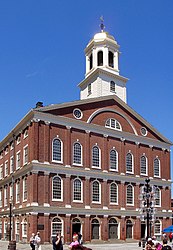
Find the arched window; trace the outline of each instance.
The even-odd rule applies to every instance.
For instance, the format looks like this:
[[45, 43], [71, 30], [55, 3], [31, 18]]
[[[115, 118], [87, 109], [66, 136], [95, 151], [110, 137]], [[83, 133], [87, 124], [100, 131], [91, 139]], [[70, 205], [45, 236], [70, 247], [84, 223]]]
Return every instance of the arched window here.
[[117, 170], [118, 168], [118, 154], [116, 150], [112, 149], [110, 152], [110, 170]]
[[127, 184], [126, 191], [126, 204], [129, 205], [134, 205], [134, 189], [132, 185], [130, 183], [128, 186]]
[[92, 151], [92, 166], [95, 167], [99, 168], [100, 166], [100, 150], [98, 146], [93, 146]]
[[98, 66], [103, 66], [103, 51], [99, 51], [97, 55], [97, 58]]
[[154, 176], [156, 177], [160, 177], [160, 161], [158, 157], [157, 156], [154, 160]]
[[110, 81], [110, 92], [116, 93], [115, 92], [115, 82], [114, 81]]
[[142, 155], [144, 156], [141, 156], [140, 163], [140, 171], [141, 175], [147, 175], [147, 160], [146, 156]]
[[110, 118], [106, 120], [105, 127], [106, 127], [117, 130], [122, 131], [122, 129], [121, 125], [117, 120], [113, 118]]
[[109, 66], [113, 68], [114, 68], [114, 56], [112, 52], [110, 50], [108, 54], [109, 60]]
[[160, 220], [156, 220], [154, 224], [154, 235], [159, 236], [161, 236], [162, 232], [162, 228], [161, 221]]
[[92, 202], [96, 203], [100, 203], [101, 199], [100, 195], [101, 193], [100, 187], [100, 183], [97, 181], [93, 181], [92, 186]]
[[79, 142], [75, 142], [73, 145], [73, 164], [81, 165], [82, 163], [82, 147], [80, 143]]
[[90, 71], [93, 67], [93, 58], [92, 53], [89, 58], [90, 66]]
[[155, 201], [155, 205], [159, 207], [161, 207], [161, 191], [158, 186], [157, 188], [156, 186], [155, 191], [155, 198], [156, 196]]
[[73, 182], [73, 200], [76, 201], [81, 201], [82, 203], [82, 183], [80, 179], [75, 179]]
[[52, 155], [52, 160], [56, 162], [62, 162], [62, 141], [60, 139], [56, 138], [53, 140]]
[[27, 218], [23, 219], [22, 224], [22, 237], [26, 238], [27, 236], [27, 219], [25, 219]]
[[129, 152], [128, 154], [127, 152], [126, 159], [126, 172], [129, 173], [133, 173], [133, 155]]
[[118, 204], [118, 187], [116, 183], [112, 183], [110, 186], [110, 203]]
[[52, 182], [52, 200], [58, 200], [62, 201], [63, 194], [62, 185], [62, 181], [60, 177], [58, 176], [54, 176]]
[[54, 218], [53, 219], [51, 224], [53, 225], [51, 225], [52, 227], [51, 226], [52, 230], [51, 235], [54, 236], [56, 236], [57, 233], [60, 233], [58, 234], [63, 235], [62, 228], [63, 228], [63, 224], [60, 218], [56, 217]]

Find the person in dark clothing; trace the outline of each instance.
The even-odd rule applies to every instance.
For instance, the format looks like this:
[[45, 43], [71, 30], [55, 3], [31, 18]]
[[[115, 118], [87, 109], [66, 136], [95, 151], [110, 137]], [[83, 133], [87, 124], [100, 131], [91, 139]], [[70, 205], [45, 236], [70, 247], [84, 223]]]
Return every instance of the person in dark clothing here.
[[59, 236], [61, 235], [57, 233], [56, 238], [55, 236], [52, 240], [53, 250], [63, 250], [62, 237], [63, 236]]
[[167, 239], [163, 239], [163, 243], [162, 250], [171, 250], [172, 249], [167, 243]]

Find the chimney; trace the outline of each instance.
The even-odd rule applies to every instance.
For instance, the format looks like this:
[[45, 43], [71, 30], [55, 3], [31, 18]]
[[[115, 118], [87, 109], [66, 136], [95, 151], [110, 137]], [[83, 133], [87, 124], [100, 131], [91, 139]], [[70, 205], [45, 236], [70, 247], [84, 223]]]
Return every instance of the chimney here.
[[34, 108], [38, 108], [43, 107], [43, 102], [38, 101], [36, 104], [36, 107]]

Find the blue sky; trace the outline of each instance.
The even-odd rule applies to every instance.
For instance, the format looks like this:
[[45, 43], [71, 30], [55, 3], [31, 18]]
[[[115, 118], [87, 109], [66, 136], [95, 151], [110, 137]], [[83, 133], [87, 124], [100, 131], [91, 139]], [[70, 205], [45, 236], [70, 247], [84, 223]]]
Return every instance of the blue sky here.
[[99, 32], [100, 16], [104, 16], [106, 31], [113, 35], [121, 46], [120, 67], [120, 74], [130, 79], [127, 85], [128, 105], [137, 112], [170, 140], [173, 141], [173, 116], [172, 112], [173, 102], [173, 0], [147, 0], [143, 1], [135, 0], [85, 0], [18, 0], [0, 0], [0, 84], [1, 88], [0, 109], [0, 141], [4, 138], [8, 133], [30, 109], [34, 107], [37, 101], [41, 101], [46, 105], [71, 101], [79, 99], [79, 91], [77, 84], [84, 78], [85, 70], [85, 63], [84, 48], [95, 33]]

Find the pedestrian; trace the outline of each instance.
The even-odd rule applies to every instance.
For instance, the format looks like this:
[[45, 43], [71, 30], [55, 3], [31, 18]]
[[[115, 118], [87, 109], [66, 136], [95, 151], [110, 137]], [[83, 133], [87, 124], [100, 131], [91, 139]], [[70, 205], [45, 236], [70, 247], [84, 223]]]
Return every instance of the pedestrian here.
[[163, 243], [162, 250], [171, 250], [172, 249], [167, 243], [167, 239], [163, 239]]
[[32, 233], [30, 240], [30, 245], [32, 250], [35, 250], [35, 233]]
[[170, 232], [169, 237], [170, 242], [172, 242], [172, 235], [173, 237], [172, 232]]
[[145, 250], [154, 250], [155, 249], [154, 244], [152, 241], [152, 238], [148, 238], [145, 248]]
[[35, 250], [41, 250], [41, 245], [40, 242], [41, 244], [41, 239], [40, 234], [38, 231], [35, 237]]
[[82, 244], [82, 236], [80, 232], [78, 232], [78, 240], [79, 244]]
[[78, 239], [78, 235], [76, 234], [77, 235], [73, 235], [73, 240], [71, 244], [69, 245], [69, 249], [72, 249], [73, 246], [78, 246], [79, 244]]
[[53, 250], [63, 250], [62, 237], [58, 232], [56, 236], [56, 237], [53, 238], [52, 242], [53, 246]]

